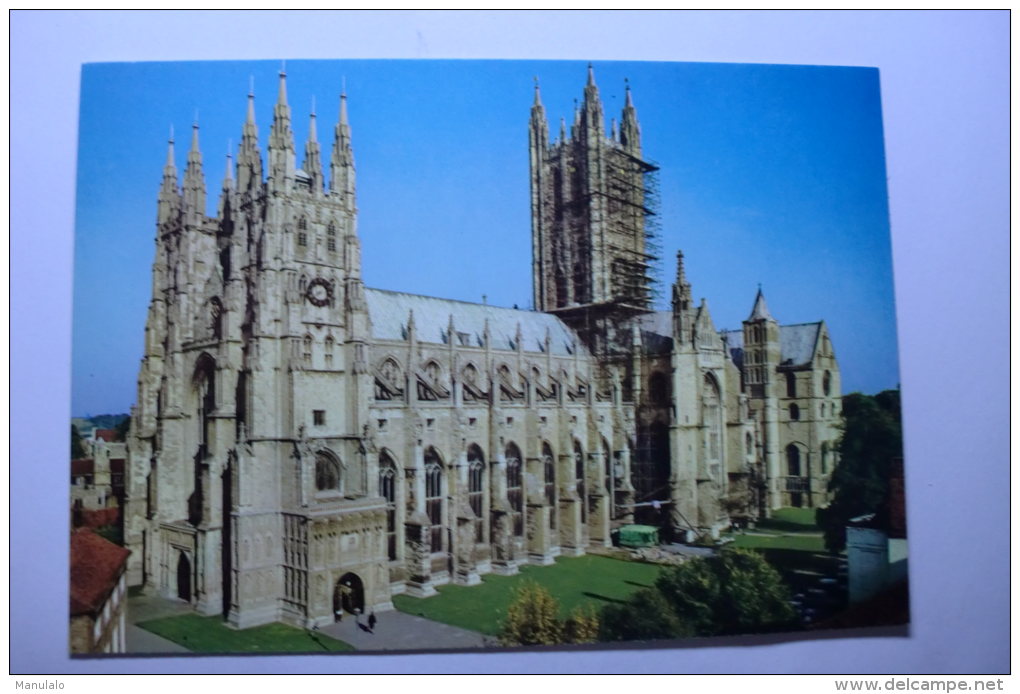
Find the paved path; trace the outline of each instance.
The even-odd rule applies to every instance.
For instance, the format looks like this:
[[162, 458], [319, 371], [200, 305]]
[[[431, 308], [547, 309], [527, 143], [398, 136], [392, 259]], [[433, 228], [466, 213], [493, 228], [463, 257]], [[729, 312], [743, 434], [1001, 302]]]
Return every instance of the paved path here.
[[[465, 649], [485, 647], [487, 637], [480, 633], [444, 624], [394, 610], [376, 614], [378, 620], [373, 634], [360, 628], [351, 615], [345, 616], [342, 622], [328, 625], [320, 628], [323, 633], [346, 642], [360, 651], [401, 650]], [[365, 624], [367, 619], [363, 616], [360, 621]]]
[[[374, 634], [359, 628], [352, 615], [347, 615], [342, 622], [321, 627], [321, 632], [350, 644], [360, 651], [458, 649], [483, 648], [487, 637], [480, 633], [447, 625], [393, 610], [377, 614], [378, 621]], [[186, 648], [138, 627], [138, 623], [161, 617], [189, 613], [193, 611], [186, 603], [151, 595], [128, 598], [127, 613], [126, 645], [128, 653], [179, 653], [190, 652]], [[366, 618], [361, 618], [362, 623], [366, 624]]]
[[189, 652], [187, 648], [138, 627], [137, 623], [160, 617], [191, 612], [191, 608], [182, 601], [174, 601], [156, 596], [143, 595], [128, 598], [127, 609], [127, 627], [125, 633], [126, 653], [184, 653]]

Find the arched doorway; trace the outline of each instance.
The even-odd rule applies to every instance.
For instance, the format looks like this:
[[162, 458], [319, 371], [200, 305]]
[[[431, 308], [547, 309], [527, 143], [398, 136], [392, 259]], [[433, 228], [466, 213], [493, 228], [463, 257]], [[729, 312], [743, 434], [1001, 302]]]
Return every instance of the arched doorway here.
[[179, 556], [177, 566], [177, 597], [190, 603], [192, 594], [191, 583], [191, 563], [187, 556], [184, 552], [179, 552]]
[[359, 576], [353, 573], [346, 573], [337, 582], [334, 593], [334, 616], [336, 617], [340, 610], [347, 615], [363, 613], [365, 605], [363, 584]]

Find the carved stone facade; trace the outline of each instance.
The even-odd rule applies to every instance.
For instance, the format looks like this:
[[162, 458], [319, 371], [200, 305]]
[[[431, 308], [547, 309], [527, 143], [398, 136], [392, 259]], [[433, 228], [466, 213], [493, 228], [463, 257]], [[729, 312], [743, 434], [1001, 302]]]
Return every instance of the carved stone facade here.
[[[655, 168], [641, 160], [637, 114], [628, 92], [620, 133], [605, 134], [593, 74], [571, 140], [550, 145], [537, 89], [531, 122], [536, 304], [546, 312], [508, 309], [364, 288], [356, 224], [354, 156], [343, 95], [325, 182], [313, 114], [302, 167], [297, 166], [282, 73], [264, 171], [251, 94], [235, 169], [229, 158], [215, 217], [208, 217], [197, 124], [180, 186], [171, 145], [159, 195], [152, 298], [129, 449], [125, 533], [131, 556], [127, 578], [244, 627], [279, 619], [303, 625], [327, 624], [340, 612], [389, 609], [393, 594], [431, 595], [443, 583], [475, 584], [487, 573], [513, 574], [526, 563], [544, 564], [611, 543], [612, 528], [643, 517], [680, 539], [725, 528], [733, 515], [752, 516], [783, 504], [822, 504], [838, 418], [839, 374], [824, 325], [778, 327], [760, 299], [740, 338], [715, 332], [705, 304], [694, 308], [680, 262], [671, 312], [650, 312], [644, 247], [645, 201], [639, 179]], [[607, 198], [582, 210], [549, 182], [551, 162], [575, 171], [573, 195], [591, 201], [618, 183], [597, 178], [595, 172], [624, 168], [631, 186], [623, 203]], [[564, 205], [572, 209], [570, 224], [560, 224]]]

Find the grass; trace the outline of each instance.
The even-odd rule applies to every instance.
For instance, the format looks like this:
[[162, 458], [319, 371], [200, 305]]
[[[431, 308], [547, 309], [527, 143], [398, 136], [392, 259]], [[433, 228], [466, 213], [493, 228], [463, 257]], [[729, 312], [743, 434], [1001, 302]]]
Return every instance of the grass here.
[[732, 536], [734, 540], [729, 547], [755, 549], [776, 549], [795, 550], [811, 552], [821, 552], [825, 551], [824, 540], [820, 535], [797, 535], [793, 534], [781, 535], [755, 535], [740, 534]]
[[833, 577], [837, 575], [839, 557], [829, 554], [826, 550], [821, 529], [815, 523], [815, 509], [803, 508], [782, 508], [774, 511], [771, 518], [759, 522], [752, 534], [732, 534], [733, 542], [727, 546], [759, 551], [770, 564], [778, 570], [794, 592], [803, 592], [812, 587], [816, 587], [818, 579], [824, 576]]
[[403, 595], [393, 596], [394, 605], [401, 611], [429, 619], [495, 636], [499, 633], [502, 620], [513, 599], [514, 590], [525, 581], [531, 580], [546, 588], [559, 602], [561, 609], [560, 617], [565, 617], [578, 606], [590, 604], [598, 611], [606, 604], [624, 601], [638, 589], [652, 585], [662, 569], [659, 565], [625, 561], [592, 555], [572, 558], [561, 557], [551, 567], [526, 566], [515, 576], [486, 575], [481, 585], [469, 587], [449, 585], [438, 588], [439, 595], [423, 599]]
[[204, 653], [300, 653], [353, 651], [355, 647], [317, 632], [313, 632], [278, 623], [273, 623], [242, 630], [229, 629], [218, 616], [207, 617], [191, 614], [186, 614], [141, 622], [138, 626], [195, 652]]

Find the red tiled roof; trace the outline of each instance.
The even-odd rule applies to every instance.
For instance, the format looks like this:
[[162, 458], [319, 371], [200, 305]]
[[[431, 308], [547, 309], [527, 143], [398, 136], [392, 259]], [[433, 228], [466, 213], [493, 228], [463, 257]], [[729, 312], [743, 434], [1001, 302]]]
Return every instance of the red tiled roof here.
[[70, 612], [72, 616], [82, 614], [94, 614], [99, 611], [125, 569], [129, 550], [112, 543], [90, 530], [82, 528], [72, 532], [70, 546]]
[[116, 431], [113, 429], [96, 429], [93, 437], [97, 440], [102, 440], [108, 442], [113, 442], [116, 437]]
[[94, 474], [94, 459], [90, 458], [71, 459], [71, 475], [76, 476]]

